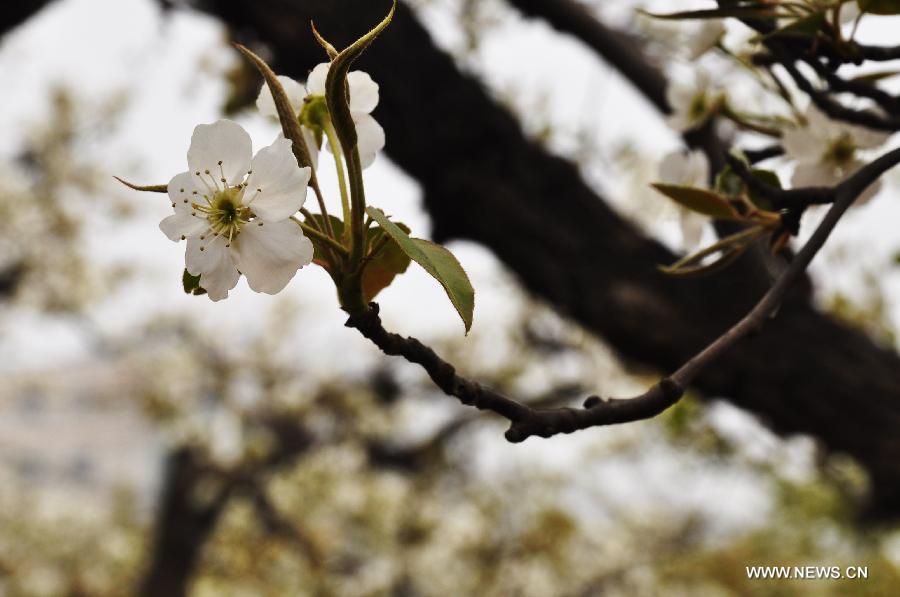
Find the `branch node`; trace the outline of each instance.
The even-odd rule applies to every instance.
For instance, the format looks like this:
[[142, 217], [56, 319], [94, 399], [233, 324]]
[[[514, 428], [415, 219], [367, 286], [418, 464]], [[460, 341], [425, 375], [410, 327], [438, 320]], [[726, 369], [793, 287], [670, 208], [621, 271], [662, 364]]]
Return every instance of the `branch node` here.
[[597, 395], [593, 395], [584, 400], [583, 407], [586, 409], [590, 409], [600, 405], [604, 402], [604, 399]]

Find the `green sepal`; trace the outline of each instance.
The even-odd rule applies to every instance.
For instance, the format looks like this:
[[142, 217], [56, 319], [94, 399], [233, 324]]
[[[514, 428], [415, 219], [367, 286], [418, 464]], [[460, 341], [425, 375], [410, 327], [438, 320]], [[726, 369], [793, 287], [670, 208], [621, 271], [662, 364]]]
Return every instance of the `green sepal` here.
[[[396, 10], [396, 0], [394, 0], [389, 14], [373, 29], [334, 57], [330, 66], [326, 81], [326, 97], [329, 111], [340, 142], [345, 153], [354, 151], [357, 145], [357, 134], [350, 110], [349, 103], [349, 92], [346, 79], [352, 64], [390, 23]], [[327, 44], [323, 38], [321, 43]]]
[[264, 60], [247, 48], [239, 44], [235, 44], [236, 48], [246, 56], [257, 68], [264, 78], [272, 95], [285, 138], [291, 139], [293, 152], [300, 167], [312, 167], [312, 162], [303, 132], [294, 109], [291, 105], [286, 92], [272, 69], [268, 66]]

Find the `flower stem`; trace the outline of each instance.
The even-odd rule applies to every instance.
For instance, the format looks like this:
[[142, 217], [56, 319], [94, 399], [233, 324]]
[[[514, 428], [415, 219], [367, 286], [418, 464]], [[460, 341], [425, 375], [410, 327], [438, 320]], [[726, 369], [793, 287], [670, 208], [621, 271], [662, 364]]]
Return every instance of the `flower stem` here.
[[343, 213], [343, 217], [345, 225], [344, 230], [344, 241], [349, 240], [351, 213], [350, 200], [344, 168], [341, 146], [333, 125], [329, 119], [323, 128], [333, 153], [338, 180]]
[[344, 257], [350, 256], [347, 248], [326, 234], [323, 233], [311, 225], [305, 223], [294, 217], [290, 219], [298, 224], [298, 225], [306, 235], [310, 236], [324, 243]]

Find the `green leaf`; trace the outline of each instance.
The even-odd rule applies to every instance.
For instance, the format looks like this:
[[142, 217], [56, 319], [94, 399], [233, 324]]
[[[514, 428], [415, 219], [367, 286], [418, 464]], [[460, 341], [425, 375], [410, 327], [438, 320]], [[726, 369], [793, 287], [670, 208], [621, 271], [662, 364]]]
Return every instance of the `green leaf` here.
[[[750, 171], [754, 177], [774, 188], [781, 189], [782, 187], [780, 180], [776, 173], [770, 170], [752, 168]], [[748, 189], [748, 194], [751, 201], [758, 208], [769, 211], [774, 211], [774, 206], [769, 198], [763, 194], [757, 192], [752, 189]]]
[[[346, 77], [352, 64], [390, 23], [396, 10], [396, 0], [394, 0], [391, 10], [385, 18], [372, 30], [335, 56], [331, 63], [326, 80], [326, 98], [330, 114], [339, 139], [345, 152], [351, 152], [357, 147], [357, 134], [350, 110], [349, 103], [349, 91]], [[317, 37], [321, 39], [320, 43], [330, 45], [317, 33]]]
[[717, 193], [730, 197], [736, 197], [741, 195], [744, 190], [744, 182], [734, 171], [730, 166], [725, 166], [717, 175], [715, 181], [714, 188]]
[[[243, 45], [235, 44], [236, 48], [246, 56], [257, 68], [264, 78], [271, 92], [285, 137], [291, 140], [294, 154], [300, 167], [311, 167], [312, 163], [309, 150], [298, 119], [285, 90], [279, 81], [274, 71], [268, 66], [264, 60]], [[315, 176], [314, 168], [312, 173], [313, 180]]]
[[739, 220], [740, 216], [726, 198], [712, 191], [693, 187], [656, 183], [651, 186], [674, 201], [691, 210], [717, 219]]
[[185, 293], [197, 296], [206, 294], [208, 292], [200, 286], [200, 276], [194, 276], [185, 269], [183, 273], [183, 286]]
[[367, 207], [367, 213], [381, 228], [395, 240], [404, 253], [419, 264], [441, 284], [463, 321], [467, 334], [473, 322], [475, 292], [466, 273], [455, 257], [446, 248], [426, 240], [409, 237], [407, 233], [396, 224], [392, 223], [379, 208]]
[[900, 14], [900, 1], [896, 0], [857, 0], [857, 4], [861, 12], [882, 15], [895, 15]]
[[765, 39], [782, 36], [795, 37], [811, 37], [816, 35], [822, 28], [826, 21], [826, 16], [825, 11], [820, 11], [793, 21], [787, 25], [761, 37]]

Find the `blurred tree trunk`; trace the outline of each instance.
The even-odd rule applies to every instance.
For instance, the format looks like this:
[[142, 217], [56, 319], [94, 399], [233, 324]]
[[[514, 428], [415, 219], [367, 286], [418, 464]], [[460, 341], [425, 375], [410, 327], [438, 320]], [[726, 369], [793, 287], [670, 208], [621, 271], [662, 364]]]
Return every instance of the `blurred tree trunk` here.
[[155, 521], [154, 539], [147, 570], [144, 574], [137, 594], [143, 597], [181, 597], [187, 594], [188, 586], [203, 547], [214, 529], [228, 501], [230, 489], [225, 483], [213, 484], [214, 492], [209, 495], [201, 495], [200, 488], [203, 480], [210, 477], [208, 469], [193, 451], [185, 448], [171, 454], [167, 463], [167, 471]]

